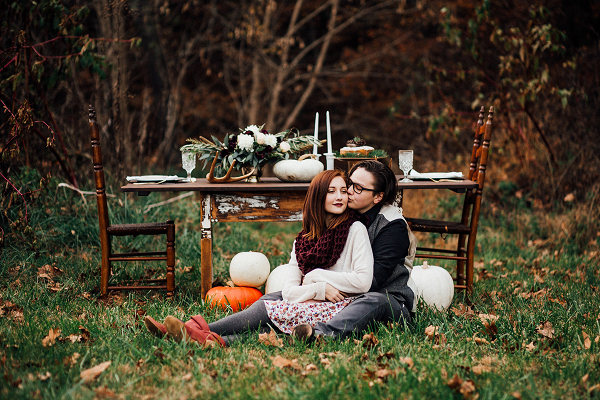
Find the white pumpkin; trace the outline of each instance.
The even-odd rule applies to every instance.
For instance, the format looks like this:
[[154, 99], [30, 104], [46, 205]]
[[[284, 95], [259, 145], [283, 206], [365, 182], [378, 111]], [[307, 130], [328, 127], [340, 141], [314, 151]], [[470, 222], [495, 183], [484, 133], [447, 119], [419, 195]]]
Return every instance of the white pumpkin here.
[[270, 264], [268, 258], [263, 254], [259, 252], [251, 252], [242, 252], [235, 255], [232, 259], [230, 265], [230, 275], [231, 279], [236, 286], [258, 287], [264, 284], [269, 276], [270, 268]]
[[450, 305], [452, 301], [454, 293], [454, 282], [449, 272], [443, 268], [438, 266], [432, 266], [424, 262], [422, 266], [414, 266], [411, 273], [411, 277], [416, 285], [416, 292], [417, 300], [423, 300], [429, 307], [434, 306], [439, 310], [446, 310]]
[[324, 170], [324, 167], [322, 163], [316, 160], [314, 155], [307, 154], [302, 156], [297, 160], [283, 160], [276, 163], [273, 168], [273, 172], [277, 178], [285, 182], [309, 182], [318, 174]]
[[265, 290], [265, 294], [271, 293], [283, 290], [284, 285], [288, 276], [293, 269], [298, 269], [294, 266], [289, 264], [285, 264], [277, 267], [270, 273], [266, 283]]

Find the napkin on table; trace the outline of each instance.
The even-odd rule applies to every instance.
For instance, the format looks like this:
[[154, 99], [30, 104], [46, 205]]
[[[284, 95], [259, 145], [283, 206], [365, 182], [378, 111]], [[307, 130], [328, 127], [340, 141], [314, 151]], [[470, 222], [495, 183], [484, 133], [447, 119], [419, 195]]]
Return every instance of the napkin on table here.
[[464, 177], [463, 172], [438, 172], [420, 173], [413, 169], [408, 176], [409, 179], [417, 180], [440, 179], [463, 179]]

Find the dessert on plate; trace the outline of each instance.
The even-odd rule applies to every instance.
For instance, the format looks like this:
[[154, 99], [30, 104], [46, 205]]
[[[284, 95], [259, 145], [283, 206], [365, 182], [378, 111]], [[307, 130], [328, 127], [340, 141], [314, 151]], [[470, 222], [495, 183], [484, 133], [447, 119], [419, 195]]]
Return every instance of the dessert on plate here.
[[353, 139], [347, 141], [346, 146], [340, 149], [340, 156], [343, 157], [360, 157], [358, 156], [366, 157], [375, 149], [371, 146], [367, 146], [365, 140], [356, 137]]

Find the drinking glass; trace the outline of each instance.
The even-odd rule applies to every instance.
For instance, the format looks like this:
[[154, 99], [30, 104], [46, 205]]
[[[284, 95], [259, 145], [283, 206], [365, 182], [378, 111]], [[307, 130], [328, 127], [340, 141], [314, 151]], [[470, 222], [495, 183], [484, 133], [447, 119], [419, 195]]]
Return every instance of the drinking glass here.
[[196, 179], [191, 177], [191, 173], [194, 169], [196, 165], [196, 154], [188, 151], [184, 151], [183, 153], [182, 151], [182, 165], [183, 169], [185, 169], [187, 173], [187, 180], [190, 182], [196, 181], [194, 180]]
[[404, 178], [399, 182], [412, 182], [412, 180], [408, 178], [408, 173], [412, 170], [413, 166], [413, 150], [399, 150], [399, 167], [403, 172]]

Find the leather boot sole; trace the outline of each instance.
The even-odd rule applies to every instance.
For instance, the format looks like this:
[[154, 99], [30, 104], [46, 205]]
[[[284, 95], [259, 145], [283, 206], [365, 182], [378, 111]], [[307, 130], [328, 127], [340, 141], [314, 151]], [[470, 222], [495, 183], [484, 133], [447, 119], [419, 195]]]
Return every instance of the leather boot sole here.
[[313, 337], [313, 329], [311, 325], [309, 324], [298, 324], [292, 331], [291, 336], [297, 339], [297, 340], [306, 341]]
[[184, 322], [175, 317], [171, 316], [167, 316], [164, 322], [164, 324], [168, 333], [175, 341], [180, 342], [183, 340], [188, 341], [190, 336], [187, 333]]

